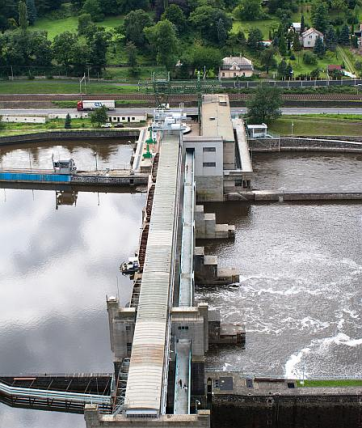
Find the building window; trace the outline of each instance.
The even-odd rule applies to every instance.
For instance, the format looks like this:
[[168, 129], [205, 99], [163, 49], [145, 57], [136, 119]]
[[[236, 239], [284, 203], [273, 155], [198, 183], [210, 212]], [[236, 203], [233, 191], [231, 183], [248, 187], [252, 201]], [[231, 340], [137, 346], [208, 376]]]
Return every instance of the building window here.
[[126, 120], [125, 117], [122, 117], [122, 121], [125, 121]]
[[204, 162], [203, 165], [203, 167], [216, 167], [216, 162]]
[[131, 330], [131, 326], [127, 325], [126, 326], [126, 331], [130, 331]]
[[131, 353], [132, 349], [132, 343], [127, 343], [127, 353]]
[[131, 120], [134, 121], [135, 121], [135, 117], [132, 117]]
[[203, 152], [216, 152], [216, 147], [204, 147], [203, 150]]
[[225, 73], [223, 71], [222, 76], [225, 77]]

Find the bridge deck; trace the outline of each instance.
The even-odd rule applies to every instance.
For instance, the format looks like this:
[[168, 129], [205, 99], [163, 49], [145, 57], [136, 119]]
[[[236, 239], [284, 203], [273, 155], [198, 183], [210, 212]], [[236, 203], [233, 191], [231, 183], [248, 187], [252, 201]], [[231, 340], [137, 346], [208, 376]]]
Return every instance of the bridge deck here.
[[159, 164], [149, 231], [149, 234], [136, 322], [125, 400], [126, 417], [135, 417], [139, 416], [156, 417], [165, 412], [169, 345], [170, 329], [169, 314], [173, 296], [174, 260], [175, 256], [178, 215], [179, 174], [180, 166], [180, 151], [179, 136], [165, 135], [161, 144]]

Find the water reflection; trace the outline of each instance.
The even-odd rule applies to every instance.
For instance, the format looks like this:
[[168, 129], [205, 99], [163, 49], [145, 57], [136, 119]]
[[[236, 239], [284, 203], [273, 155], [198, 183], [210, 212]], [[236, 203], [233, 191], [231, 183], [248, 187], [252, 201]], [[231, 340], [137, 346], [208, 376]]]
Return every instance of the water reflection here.
[[312, 153], [257, 153], [253, 155], [253, 164], [255, 175], [252, 181], [253, 188], [265, 190], [265, 189], [297, 191], [297, 190], [314, 191], [362, 191], [362, 176], [361, 172], [362, 162], [362, 154], [344, 154], [338, 153], [334, 154]]
[[74, 158], [78, 170], [112, 169], [123, 168], [129, 164], [133, 150], [129, 140], [100, 140], [76, 141], [53, 141], [34, 143], [23, 144], [14, 146], [0, 147], [0, 168], [31, 168], [52, 169], [52, 155], [54, 155], [54, 160]]
[[[118, 275], [121, 303], [126, 304], [130, 298], [131, 282], [119, 274], [119, 264], [135, 251], [138, 243], [144, 195], [136, 194], [99, 194], [79, 192], [76, 205], [63, 205], [56, 210], [55, 191], [39, 191], [7, 189], [4, 198], [0, 197], [0, 362], [0, 373], [59, 372], [108, 372], [112, 370], [112, 357], [110, 348], [105, 296], [117, 294], [116, 279]], [[84, 427], [83, 417], [6, 408], [0, 405], [0, 426], [11, 428], [61, 426]]]

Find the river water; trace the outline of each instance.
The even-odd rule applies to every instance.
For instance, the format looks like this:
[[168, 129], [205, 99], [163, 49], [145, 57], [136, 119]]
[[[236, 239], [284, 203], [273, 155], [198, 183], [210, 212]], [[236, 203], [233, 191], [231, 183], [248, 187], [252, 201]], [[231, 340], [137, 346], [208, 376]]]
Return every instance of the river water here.
[[[240, 321], [246, 324], [247, 334], [246, 349], [226, 348], [210, 354], [208, 361], [209, 367], [233, 369], [248, 373], [300, 376], [304, 369], [306, 376], [327, 375], [362, 376], [362, 322], [362, 204], [280, 204], [248, 205], [240, 203], [206, 205], [207, 211], [216, 211], [219, 222], [228, 222], [236, 225], [236, 241], [209, 242], [206, 249], [219, 257], [220, 265], [236, 267], [241, 272], [241, 282], [232, 286], [198, 290], [198, 299], [208, 301], [211, 307], [220, 309], [225, 321]], [[142, 209], [146, 200], [142, 194], [78, 192], [75, 205], [71, 195], [67, 205], [56, 206], [55, 191], [0, 189], [0, 372], [4, 374], [38, 372], [107, 372], [112, 370], [105, 296], [117, 294], [117, 277], [121, 303], [125, 304], [130, 297], [131, 283], [119, 274], [118, 267], [137, 248]], [[360, 158], [354, 155], [332, 156], [282, 154], [278, 155], [257, 155], [254, 160], [258, 175], [254, 187], [263, 188], [312, 189], [318, 182], [326, 190], [335, 190], [336, 185], [356, 185], [355, 190], [361, 190]], [[51, 167], [51, 156], [59, 150], [59, 157], [66, 158], [72, 156], [80, 169], [94, 169], [95, 153], [104, 168], [128, 162], [131, 151], [130, 146], [111, 146], [104, 157], [88, 143], [39, 146], [37, 150], [25, 146], [0, 151], [0, 160], [9, 167], [14, 167], [21, 158], [26, 168], [30, 157], [33, 167]], [[15, 428], [84, 428], [83, 416], [13, 409], [0, 405], [0, 427]], [[300, 164], [305, 164], [304, 173], [300, 176]], [[317, 172], [309, 164], [318, 165]]]
[[[69, 204], [57, 206], [55, 191], [0, 189], [0, 373], [7, 374], [65, 372], [112, 372], [112, 366], [106, 306], [106, 295], [117, 295], [119, 289], [121, 304], [127, 304], [131, 291], [131, 282], [119, 273], [119, 265], [137, 249], [145, 197], [143, 194], [80, 192], [67, 198]], [[78, 167], [89, 170], [94, 169], [94, 151], [98, 154], [99, 169], [128, 163], [133, 149], [129, 146], [106, 142], [107, 146], [101, 143], [87, 142], [91, 147], [75, 142], [69, 142], [65, 145], [50, 144], [33, 149], [25, 146], [1, 149], [0, 158], [9, 168], [29, 161], [29, 152], [34, 167], [51, 168], [51, 155], [56, 152], [63, 158], [73, 157]], [[0, 427], [13, 428], [71, 428], [84, 428], [83, 416], [15, 409], [0, 404]]]

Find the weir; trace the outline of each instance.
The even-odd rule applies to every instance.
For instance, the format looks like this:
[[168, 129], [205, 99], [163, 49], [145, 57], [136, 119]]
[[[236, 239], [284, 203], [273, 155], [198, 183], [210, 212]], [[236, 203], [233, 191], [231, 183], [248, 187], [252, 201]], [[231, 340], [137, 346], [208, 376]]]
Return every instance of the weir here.
[[[287, 380], [258, 380], [239, 374], [205, 370], [206, 355], [211, 345], [244, 345], [246, 332], [240, 323], [222, 324], [219, 311], [211, 311], [206, 303], [194, 304], [195, 284], [202, 286], [234, 283], [238, 281], [238, 273], [232, 270], [218, 268], [216, 256], [206, 255], [203, 247], [196, 246], [196, 239], [234, 239], [235, 228], [227, 224], [217, 224], [215, 214], [204, 212], [204, 206], [196, 204], [196, 199], [203, 201], [222, 201], [245, 194], [256, 195], [249, 190], [253, 172], [246, 137], [241, 120], [231, 121], [229, 99], [224, 95], [206, 97], [202, 117], [204, 122], [201, 127], [197, 123], [189, 136], [183, 136], [185, 115], [180, 111], [159, 110], [155, 112], [155, 122], [147, 139], [147, 131], [141, 132], [136, 156], [134, 176], [146, 179], [148, 191], [138, 254], [139, 267], [133, 274], [133, 292], [128, 305], [121, 307], [117, 298], [107, 297], [111, 346], [114, 356], [114, 373], [110, 375], [89, 375], [87, 386], [79, 375], [65, 376], [62, 380], [47, 376], [27, 376], [23, 378], [0, 378], [0, 400], [9, 405], [42, 409], [84, 413], [87, 428], [113, 427], [138, 428], [147, 426], [208, 428], [210, 424], [210, 404], [217, 406], [226, 400], [242, 403], [247, 402], [250, 410], [262, 397], [268, 409], [276, 404], [275, 394], [283, 394], [292, 399], [301, 396], [308, 396], [308, 392], [295, 393]], [[102, 378], [106, 386], [100, 390], [96, 378]], [[80, 174], [68, 174], [69, 179], [84, 177]], [[278, 424], [278, 417], [272, 416], [269, 420]], [[99, 179], [104, 176], [95, 174], [91, 179]], [[69, 377], [69, 382], [64, 390], [64, 381]], [[268, 384], [268, 392], [260, 386]]]

